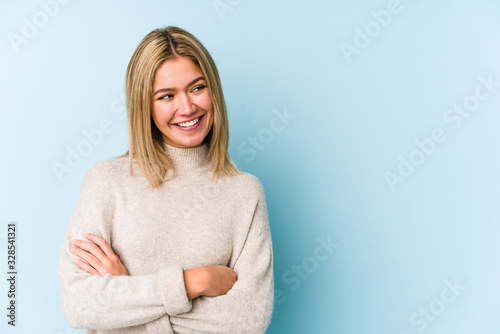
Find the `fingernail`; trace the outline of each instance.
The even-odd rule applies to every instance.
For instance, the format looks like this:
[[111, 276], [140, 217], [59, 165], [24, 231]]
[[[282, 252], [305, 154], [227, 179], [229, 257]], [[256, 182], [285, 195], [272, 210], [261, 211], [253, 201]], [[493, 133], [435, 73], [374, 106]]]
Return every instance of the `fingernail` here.
[[84, 236], [87, 237], [89, 236], [89, 233], [85, 233]]
[[71, 251], [73, 251], [77, 248], [73, 247], [72, 246]]
[[76, 239], [72, 239], [72, 243], [75, 243], [77, 240]]

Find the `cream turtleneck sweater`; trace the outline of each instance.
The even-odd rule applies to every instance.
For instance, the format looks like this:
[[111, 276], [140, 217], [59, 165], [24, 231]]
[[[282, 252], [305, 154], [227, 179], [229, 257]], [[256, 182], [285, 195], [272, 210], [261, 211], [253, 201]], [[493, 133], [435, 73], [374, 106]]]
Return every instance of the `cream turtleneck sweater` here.
[[[86, 334], [117, 333], [183, 334], [204, 333], [264, 333], [270, 321], [273, 308], [273, 256], [271, 236], [263, 187], [256, 177], [247, 173], [232, 177], [212, 178], [213, 168], [206, 143], [196, 148], [178, 148], [164, 143], [164, 149], [173, 161], [176, 170], [174, 178], [156, 189], [148, 189], [146, 179], [134, 161], [134, 176], [129, 174], [129, 159], [124, 157], [95, 163], [86, 174], [62, 244], [59, 263], [60, 295], [63, 314], [73, 328], [87, 328]], [[92, 275], [77, 267], [73, 260], [78, 257], [70, 252], [72, 238], [86, 240], [83, 235], [87, 232], [102, 236], [120, 257], [130, 276]], [[202, 296], [188, 301], [183, 278], [183, 270], [196, 267], [222, 265], [235, 269], [238, 276], [237, 282], [226, 295], [215, 297]]]

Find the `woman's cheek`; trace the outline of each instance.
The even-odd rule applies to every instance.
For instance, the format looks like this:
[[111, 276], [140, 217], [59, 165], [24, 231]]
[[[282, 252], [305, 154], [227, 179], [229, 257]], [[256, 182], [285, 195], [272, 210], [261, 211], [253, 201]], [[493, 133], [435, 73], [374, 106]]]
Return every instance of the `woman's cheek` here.
[[156, 116], [156, 117], [161, 123], [165, 123], [169, 121], [172, 118], [173, 114], [170, 107], [168, 106], [157, 106], [157, 108], [155, 108]]
[[201, 96], [199, 101], [198, 104], [202, 109], [207, 110], [211, 108], [212, 104], [209, 94], [208, 93], [202, 96]]

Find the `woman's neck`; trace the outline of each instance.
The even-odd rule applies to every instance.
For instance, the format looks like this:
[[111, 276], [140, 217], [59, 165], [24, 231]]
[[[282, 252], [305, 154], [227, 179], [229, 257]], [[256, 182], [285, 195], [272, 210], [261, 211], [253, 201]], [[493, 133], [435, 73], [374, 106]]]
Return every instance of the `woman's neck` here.
[[163, 142], [163, 146], [165, 151], [172, 161], [175, 169], [175, 175], [181, 176], [191, 174], [199, 174], [211, 169], [213, 170], [209, 153], [209, 147], [207, 143], [203, 143], [201, 146], [182, 148], [176, 147]]

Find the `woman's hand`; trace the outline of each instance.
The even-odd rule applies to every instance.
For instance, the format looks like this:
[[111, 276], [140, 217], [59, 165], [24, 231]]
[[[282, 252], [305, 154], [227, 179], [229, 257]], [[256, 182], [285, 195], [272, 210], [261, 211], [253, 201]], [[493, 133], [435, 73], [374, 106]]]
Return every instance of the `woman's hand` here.
[[209, 266], [199, 267], [187, 270], [184, 271], [184, 278], [188, 299], [191, 300], [202, 295], [213, 297], [224, 295], [233, 287], [237, 279], [237, 274], [233, 269], [219, 265], [217, 266]]
[[72, 244], [77, 247], [71, 247], [71, 252], [86, 261], [86, 263], [80, 259], [76, 259], [75, 262], [77, 266], [91, 274], [96, 275], [104, 276], [108, 273], [115, 275], [128, 275], [127, 269], [125, 267], [122, 263], [120, 258], [112, 249], [104, 239], [96, 235], [89, 233], [87, 233], [83, 236], [94, 243], [73, 239]]
[[237, 279], [237, 273], [233, 269], [223, 266], [210, 266], [204, 267], [208, 276], [208, 284], [202, 294], [206, 296], [213, 297], [224, 295], [232, 288], [235, 283]]

